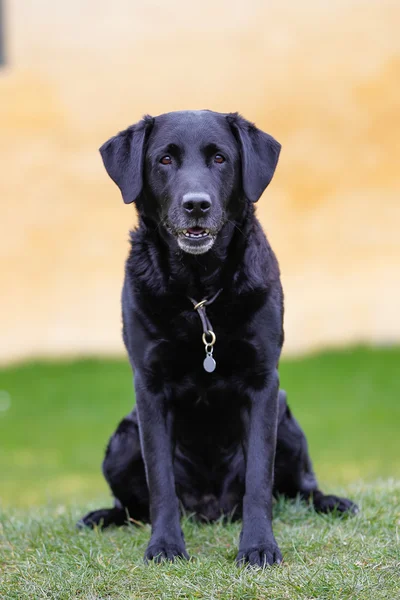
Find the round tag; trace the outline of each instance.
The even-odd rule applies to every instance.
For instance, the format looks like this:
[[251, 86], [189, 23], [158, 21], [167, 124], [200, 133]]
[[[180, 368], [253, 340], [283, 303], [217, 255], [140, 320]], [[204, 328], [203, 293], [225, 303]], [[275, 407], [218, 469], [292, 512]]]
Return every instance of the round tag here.
[[205, 370], [206, 371], [210, 373], [214, 371], [216, 367], [216, 362], [212, 356], [211, 355], [207, 355], [203, 362], [203, 366]]

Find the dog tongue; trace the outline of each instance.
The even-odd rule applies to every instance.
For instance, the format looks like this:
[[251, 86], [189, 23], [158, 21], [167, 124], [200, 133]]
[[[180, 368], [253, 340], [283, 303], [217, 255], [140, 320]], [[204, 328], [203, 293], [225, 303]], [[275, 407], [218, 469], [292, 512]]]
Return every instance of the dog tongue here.
[[193, 234], [200, 234], [204, 232], [204, 229], [199, 227], [192, 227], [194, 228], [189, 228], [187, 229], [188, 233]]

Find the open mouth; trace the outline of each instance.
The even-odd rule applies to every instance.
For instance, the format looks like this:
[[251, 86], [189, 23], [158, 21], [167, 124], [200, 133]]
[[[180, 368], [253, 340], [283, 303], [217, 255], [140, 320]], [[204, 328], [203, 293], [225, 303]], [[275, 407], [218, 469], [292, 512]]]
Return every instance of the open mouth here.
[[198, 239], [206, 237], [210, 235], [210, 233], [209, 229], [207, 229], [199, 227], [191, 227], [193, 228], [183, 229], [180, 233], [179, 231], [179, 235], [184, 236], [188, 238], [194, 239]]
[[175, 234], [179, 247], [185, 252], [192, 254], [202, 254], [210, 250], [214, 243], [216, 238], [217, 232], [203, 227], [196, 226], [178, 230]]

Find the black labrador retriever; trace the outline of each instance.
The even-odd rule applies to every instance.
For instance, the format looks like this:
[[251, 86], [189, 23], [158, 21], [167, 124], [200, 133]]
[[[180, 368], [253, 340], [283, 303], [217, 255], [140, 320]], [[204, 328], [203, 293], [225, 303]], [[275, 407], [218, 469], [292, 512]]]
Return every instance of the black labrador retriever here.
[[325, 495], [318, 489], [303, 432], [289, 410], [284, 391], [279, 390], [278, 364], [283, 342], [283, 298], [278, 263], [255, 215], [254, 205], [272, 179], [280, 152], [280, 143], [237, 114], [222, 114], [205, 110], [168, 113], [155, 118], [147, 117], [106, 142], [100, 150], [107, 172], [120, 189], [125, 203], [136, 203], [140, 225], [131, 233], [131, 251], [127, 260], [122, 298], [123, 336], [133, 371], [137, 406], [119, 425], [109, 443], [102, 469], [115, 499], [113, 508], [90, 512], [80, 523], [89, 526], [123, 525], [129, 518], [151, 522], [152, 534], [144, 559], [188, 558], [180, 523], [180, 507], [208, 522], [224, 516], [243, 519], [237, 563], [264, 566], [281, 561], [281, 553], [274, 537], [271, 523], [273, 494], [283, 494], [290, 498], [298, 495], [311, 502], [317, 511], [356, 512], [356, 505], [347, 499]]

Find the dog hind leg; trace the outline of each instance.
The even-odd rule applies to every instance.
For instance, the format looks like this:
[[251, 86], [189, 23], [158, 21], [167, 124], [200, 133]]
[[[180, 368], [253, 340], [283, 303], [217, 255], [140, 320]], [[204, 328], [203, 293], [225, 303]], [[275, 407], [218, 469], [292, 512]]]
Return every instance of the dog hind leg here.
[[96, 510], [85, 515], [78, 523], [79, 527], [91, 527], [98, 526], [103, 528], [113, 525], [120, 526], [126, 524], [129, 520], [149, 522], [149, 501], [148, 490], [146, 482], [144, 465], [141, 452], [136, 411], [134, 411], [122, 420], [109, 442], [103, 464], [103, 473], [110, 487], [114, 497], [115, 503], [113, 508]]
[[282, 494], [292, 499], [298, 495], [304, 499], [311, 502], [317, 512], [325, 513], [335, 511], [339, 513], [358, 513], [358, 507], [351, 500], [332, 495], [326, 495], [318, 489], [318, 484], [313, 469], [308, 450], [307, 440], [297, 421], [293, 416], [287, 404], [285, 391], [279, 390], [279, 416], [275, 465], [274, 494]]

